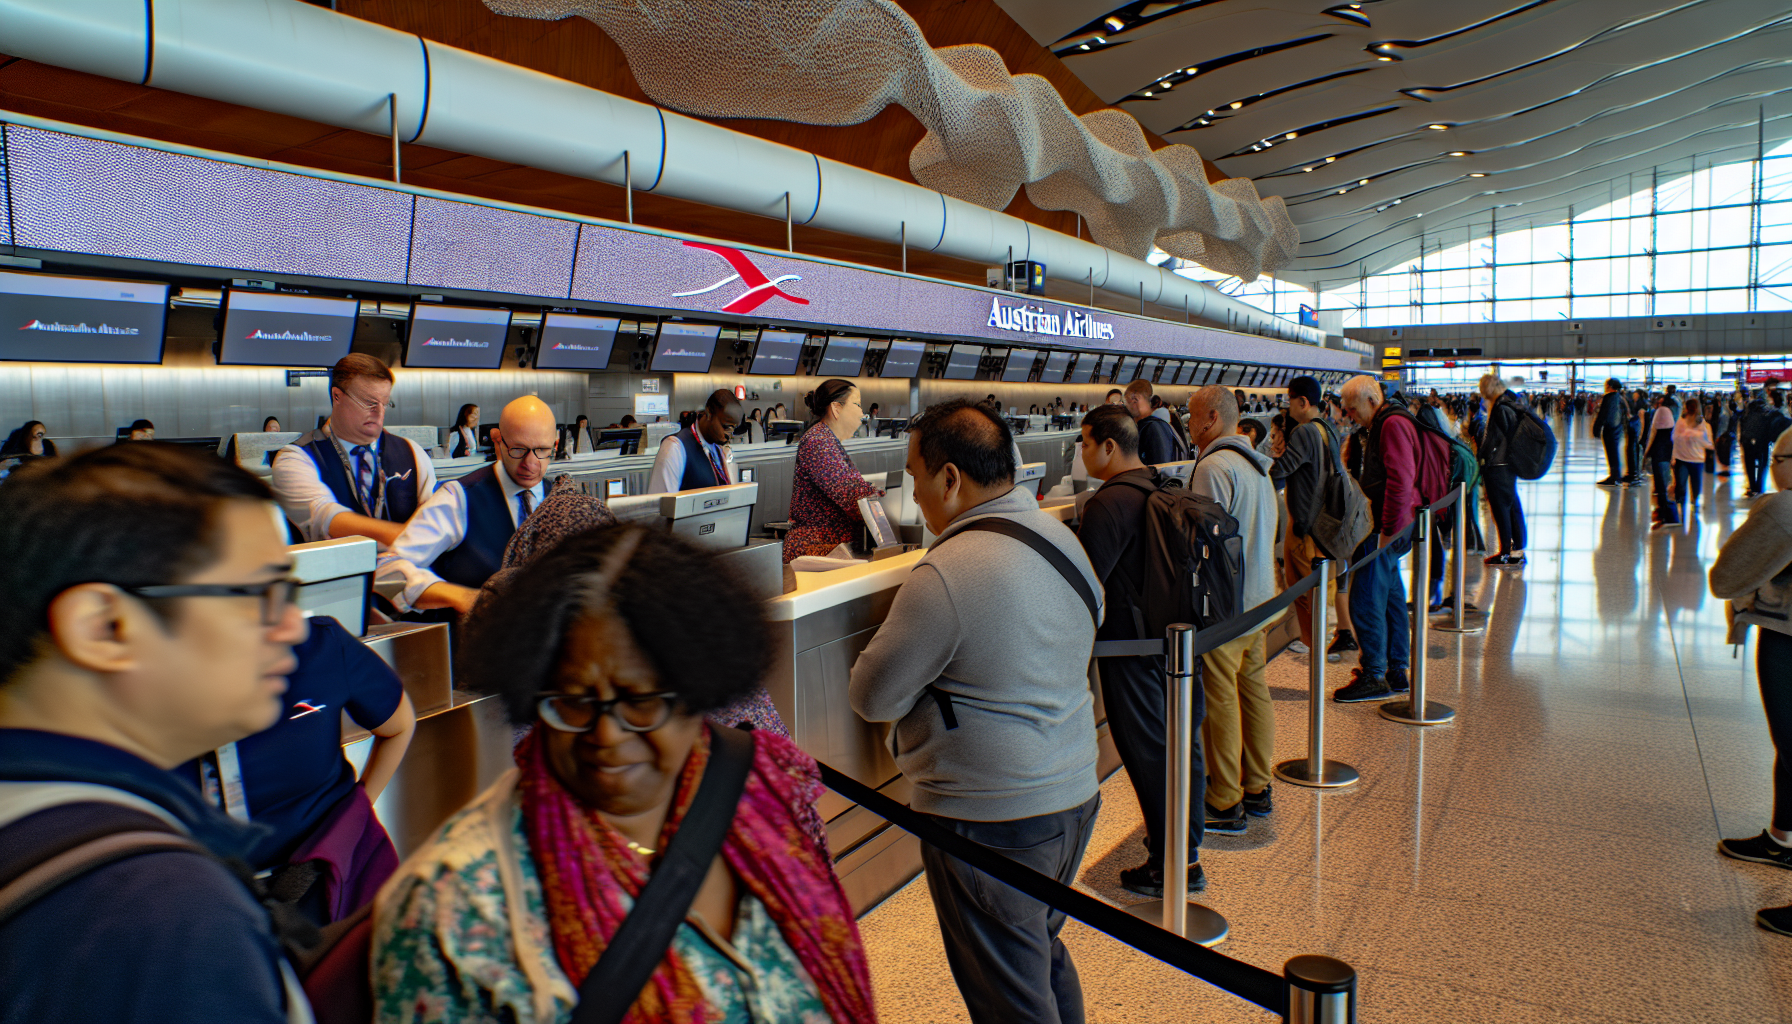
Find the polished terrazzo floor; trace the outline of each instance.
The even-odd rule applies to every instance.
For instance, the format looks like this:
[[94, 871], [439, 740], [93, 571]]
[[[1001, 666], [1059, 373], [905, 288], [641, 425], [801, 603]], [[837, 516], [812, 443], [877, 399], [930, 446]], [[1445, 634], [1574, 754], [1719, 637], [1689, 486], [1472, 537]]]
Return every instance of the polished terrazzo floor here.
[[[1605, 470], [1580, 420], [1548, 478], [1521, 486], [1532, 534], [1527, 568], [1471, 573], [1470, 594], [1490, 616], [1484, 635], [1430, 634], [1430, 696], [1458, 709], [1455, 723], [1422, 729], [1388, 723], [1369, 705], [1328, 708], [1328, 754], [1361, 770], [1359, 785], [1322, 794], [1277, 783], [1275, 815], [1238, 837], [1210, 837], [1200, 856], [1212, 882], [1202, 899], [1232, 922], [1222, 953], [1278, 971], [1291, 955], [1317, 951], [1346, 960], [1360, 971], [1360, 1020], [1377, 1022], [1792, 1021], [1792, 939], [1760, 931], [1751, 920], [1755, 908], [1792, 902], [1792, 872], [1719, 858], [1717, 838], [1756, 834], [1768, 820], [1772, 755], [1753, 674], [1753, 644], [1738, 653], [1724, 642], [1724, 605], [1708, 595], [1704, 576], [1720, 544], [1746, 514], [1739, 477], [1707, 479], [1703, 512], [1683, 529], [1651, 534], [1647, 487], [1618, 490], [1592, 486]], [[1089, 1022], [1273, 1021], [1270, 1014], [1072, 921], [1063, 934], [1081, 973]], [[882, 1020], [896, 1024], [967, 1021], [946, 965], [924, 881], [918, 879], [861, 920]], [[1134, 900], [1118, 886], [1117, 871], [1142, 859], [1138, 809], [1124, 770], [1104, 784], [1102, 813], [1078, 885], [1116, 904]], [[1278, 717], [1277, 760], [1305, 755], [1307, 659], [1286, 654], [1269, 666]], [[1329, 668], [1328, 689], [1347, 680], [1350, 659]]]

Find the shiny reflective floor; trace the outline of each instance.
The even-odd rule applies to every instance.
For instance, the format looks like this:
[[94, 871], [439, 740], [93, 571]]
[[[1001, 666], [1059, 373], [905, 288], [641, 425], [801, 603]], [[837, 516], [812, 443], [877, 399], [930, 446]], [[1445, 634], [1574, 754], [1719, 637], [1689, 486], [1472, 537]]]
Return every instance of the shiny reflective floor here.
[[[1221, 952], [1279, 972], [1288, 957], [1308, 952], [1337, 956], [1358, 968], [1363, 1022], [1792, 1021], [1792, 940], [1755, 927], [1756, 908], [1792, 902], [1792, 871], [1722, 859], [1714, 850], [1719, 837], [1756, 835], [1769, 820], [1771, 750], [1754, 678], [1752, 644], [1738, 652], [1725, 643], [1724, 603], [1709, 597], [1704, 576], [1719, 546], [1746, 514], [1741, 476], [1708, 478], [1701, 513], [1683, 528], [1651, 534], [1648, 488], [1596, 488], [1605, 466], [1581, 419], [1565, 434], [1555, 470], [1543, 480], [1520, 485], [1531, 533], [1527, 568], [1470, 572], [1470, 598], [1489, 613], [1484, 635], [1429, 635], [1430, 697], [1458, 709], [1454, 724], [1419, 729], [1384, 721], [1371, 705], [1328, 707], [1327, 754], [1362, 771], [1357, 786], [1324, 794], [1276, 783], [1274, 814], [1239, 837], [1210, 837], [1200, 853], [1211, 883], [1202, 900], [1232, 923]], [[1274, 1021], [1274, 1016], [1071, 921], [1063, 934], [1079, 968], [1090, 1022]], [[966, 1021], [944, 958], [924, 881], [920, 878], [862, 919], [882, 1019], [893, 1023]], [[1134, 902], [1116, 876], [1143, 858], [1138, 807], [1123, 770], [1103, 786], [1103, 811], [1078, 884], [1113, 903]], [[1277, 760], [1305, 755], [1307, 659], [1283, 654], [1269, 668], [1278, 714]], [[1328, 689], [1346, 682], [1352, 661], [1329, 667]]]

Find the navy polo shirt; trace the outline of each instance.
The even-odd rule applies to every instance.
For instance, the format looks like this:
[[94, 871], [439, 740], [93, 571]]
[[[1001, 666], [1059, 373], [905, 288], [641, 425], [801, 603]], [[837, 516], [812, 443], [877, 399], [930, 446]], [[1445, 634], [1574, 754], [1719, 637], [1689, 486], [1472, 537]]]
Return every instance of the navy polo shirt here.
[[[258, 871], [287, 862], [321, 820], [356, 784], [355, 771], [342, 752], [340, 719], [344, 711], [361, 727], [371, 729], [385, 723], [398, 708], [404, 693], [398, 676], [389, 665], [332, 617], [311, 617], [308, 640], [293, 649], [299, 665], [289, 677], [282, 716], [271, 728], [236, 743], [250, 819], [272, 829], [254, 845], [248, 860]], [[199, 762], [191, 762], [176, 770], [188, 781], [200, 786]]]

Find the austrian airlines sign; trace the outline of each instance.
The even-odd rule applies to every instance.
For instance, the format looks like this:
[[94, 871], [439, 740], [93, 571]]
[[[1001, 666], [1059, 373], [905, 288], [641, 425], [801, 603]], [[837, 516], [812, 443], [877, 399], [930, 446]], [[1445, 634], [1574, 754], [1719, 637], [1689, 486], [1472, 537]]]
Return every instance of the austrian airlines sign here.
[[1110, 322], [1098, 321], [1087, 311], [1071, 308], [1062, 315], [1045, 311], [1043, 307], [1021, 305], [1004, 307], [998, 298], [993, 298], [987, 326], [999, 329], [1024, 333], [1106, 340], [1115, 338], [1114, 325]]

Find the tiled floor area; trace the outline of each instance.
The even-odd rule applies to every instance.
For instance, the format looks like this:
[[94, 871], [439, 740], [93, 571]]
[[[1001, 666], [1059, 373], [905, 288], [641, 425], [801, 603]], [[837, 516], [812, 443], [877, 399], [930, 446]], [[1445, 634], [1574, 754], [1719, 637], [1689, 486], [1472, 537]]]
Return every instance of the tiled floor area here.
[[[1430, 696], [1459, 710], [1454, 724], [1418, 730], [1382, 720], [1371, 705], [1328, 708], [1328, 754], [1361, 770], [1359, 785], [1323, 794], [1277, 783], [1275, 814], [1240, 837], [1210, 837], [1200, 856], [1212, 881], [1203, 899], [1232, 922], [1222, 953], [1275, 970], [1296, 953], [1321, 952], [1349, 961], [1361, 974], [1360, 1019], [1373, 1022], [1792, 1021], [1792, 940], [1758, 930], [1751, 918], [1757, 907], [1792, 902], [1792, 872], [1719, 858], [1717, 838], [1756, 834], [1768, 821], [1772, 753], [1754, 681], [1752, 644], [1737, 656], [1724, 641], [1724, 605], [1708, 596], [1704, 576], [1720, 544], [1745, 515], [1741, 477], [1708, 479], [1703, 512], [1683, 530], [1650, 535], [1647, 488], [1595, 488], [1605, 469], [1581, 421], [1565, 442], [1554, 473], [1521, 488], [1531, 530], [1528, 567], [1471, 576], [1471, 598], [1490, 613], [1484, 635], [1430, 634]], [[1072, 921], [1064, 932], [1084, 984], [1090, 1022], [1272, 1021], [1274, 1016]], [[924, 883], [920, 878], [862, 919], [882, 1019], [893, 1024], [943, 1024], [967, 1019], [945, 962]], [[1115, 903], [1131, 901], [1116, 874], [1142, 857], [1139, 810], [1124, 771], [1111, 778], [1079, 885]], [[1284, 654], [1269, 667], [1278, 713], [1277, 760], [1305, 754], [1307, 660]], [[1328, 687], [1342, 685], [1352, 663], [1330, 666]]]

